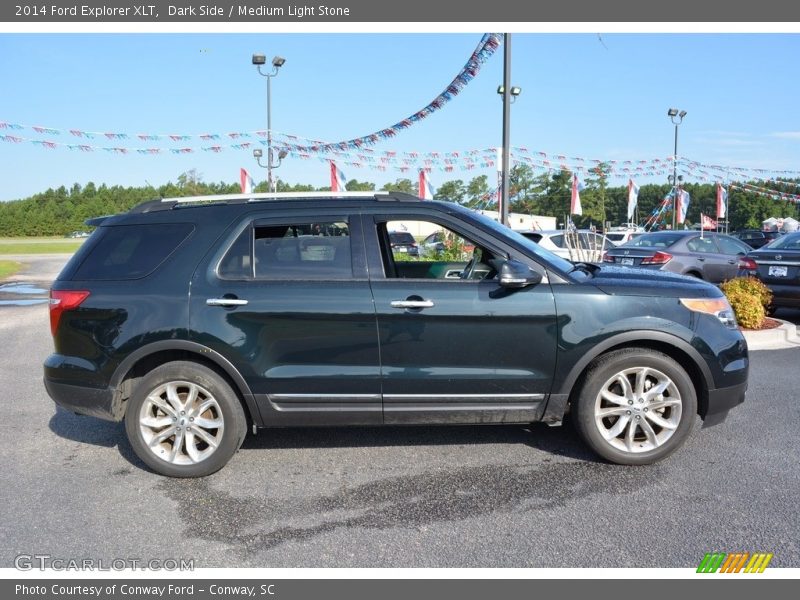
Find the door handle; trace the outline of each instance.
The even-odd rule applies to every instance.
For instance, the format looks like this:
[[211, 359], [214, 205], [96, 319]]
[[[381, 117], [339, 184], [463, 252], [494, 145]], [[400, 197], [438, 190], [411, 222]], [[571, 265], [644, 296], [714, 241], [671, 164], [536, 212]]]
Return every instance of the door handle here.
[[702, 257], [698, 257], [697, 260], [700, 262], [705, 262], [706, 259]]
[[243, 306], [248, 304], [248, 300], [232, 298], [211, 298], [206, 300], [206, 304], [209, 306], [219, 306], [228, 307], [239, 306]]
[[731, 264], [732, 265], [737, 263], [737, 261], [732, 260], [728, 260], [728, 264]]
[[390, 307], [400, 309], [417, 309], [430, 308], [434, 306], [433, 302], [429, 300], [396, 300], [391, 302]]

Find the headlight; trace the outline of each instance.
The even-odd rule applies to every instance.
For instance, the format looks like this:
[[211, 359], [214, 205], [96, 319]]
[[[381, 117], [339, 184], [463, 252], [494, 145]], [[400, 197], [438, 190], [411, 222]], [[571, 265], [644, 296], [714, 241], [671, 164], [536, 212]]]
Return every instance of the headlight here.
[[680, 303], [690, 310], [711, 315], [717, 318], [722, 324], [731, 329], [735, 329], [738, 327], [733, 310], [726, 298], [721, 298], [707, 299], [703, 298], [699, 299], [695, 298], [681, 298]]

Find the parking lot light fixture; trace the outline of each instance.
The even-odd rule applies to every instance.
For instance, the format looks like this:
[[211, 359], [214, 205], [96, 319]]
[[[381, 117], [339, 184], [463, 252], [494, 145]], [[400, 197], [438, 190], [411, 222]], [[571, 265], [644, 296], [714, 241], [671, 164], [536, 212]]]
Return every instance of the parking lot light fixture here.
[[[280, 56], [275, 56], [272, 60], [272, 72], [267, 73], [262, 70], [262, 66], [266, 65], [266, 55], [258, 53], [252, 54], [252, 64], [256, 66], [259, 74], [267, 78], [267, 162], [266, 166], [267, 170], [268, 190], [273, 193], [275, 189], [272, 174], [272, 170], [280, 165], [280, 156], [277, 165], [273, 161], [272, 141], [271, 126], [271, 79], [277, 75], [279, 70], [285, 63], [286, 59]], [[259, 159], [260, 157], [256, 156], [260, 166], [264, 166]]]

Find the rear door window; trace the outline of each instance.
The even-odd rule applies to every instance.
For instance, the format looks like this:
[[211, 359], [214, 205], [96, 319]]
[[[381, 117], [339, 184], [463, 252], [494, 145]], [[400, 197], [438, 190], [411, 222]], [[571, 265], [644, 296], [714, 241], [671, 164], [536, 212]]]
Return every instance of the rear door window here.
[[336, 280], [353, 278], [351, 240], [347, 222], [285, 222], [263, 224], [257, 223], [247, 228], [230, 248], [219, 264], [218, 275], [224, 279]]

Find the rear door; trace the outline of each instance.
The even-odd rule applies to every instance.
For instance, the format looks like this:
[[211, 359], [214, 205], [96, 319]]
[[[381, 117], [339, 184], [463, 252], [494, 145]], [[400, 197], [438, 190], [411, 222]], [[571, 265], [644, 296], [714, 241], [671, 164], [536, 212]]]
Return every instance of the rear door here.
[[686, 247], [690, 254], [680, 257], [684, 260], [683, 273], [699, 270], [705, 280], [716, 283], [725, 280], [726, 264], [730, 257], [721, 254], [711, 234], [705, 234], [701, 236], [692, 237], [686, 241]]
[[339, 210], [326, 213], [298, 210], [260, 214], [243, 219], [226, 236], [216, 252], [201, 264], [193, 277], [190, 305], [190, 338], [224, 355], [243, 375], [254, 395], [266, 425], [303, 425], [319, 423], [371, 424], [381, 422], [380, 376], [375, 314], [366, 270], [360, 219], [356, 211]]
[[721, 263], [721, 277], [720, 281], [731, 279], [737, 276], [738, 272], [738, 263], [739, 259], [749, 253], [751, 250], [744, 242], [728, 236], [722, 235], [715, 235], [714, 238], [718, 248], [722, 256]]

